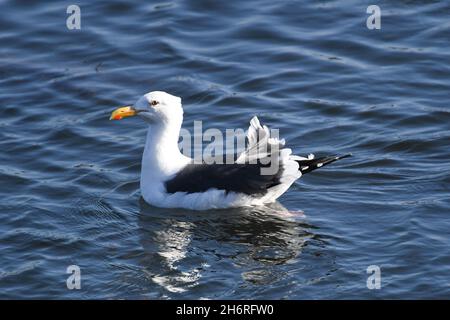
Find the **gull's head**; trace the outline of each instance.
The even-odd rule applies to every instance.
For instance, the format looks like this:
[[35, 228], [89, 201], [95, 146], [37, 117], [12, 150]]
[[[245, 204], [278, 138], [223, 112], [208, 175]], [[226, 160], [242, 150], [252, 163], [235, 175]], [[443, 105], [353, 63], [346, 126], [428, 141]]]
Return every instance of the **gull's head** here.
[[136, 115], [140, 117], [150, 124], [156, 124], [160, 123], [167, 124], [174, 121], [178, 122], [182, 121], [183, 113], [181, 98], [162, 91], [154, 91], [146, 94], [139, 98], [135, 104], [131, 106], [120, 107], [112, 112], [110, 120], [120, 120], [127, 117], [136, 116]]

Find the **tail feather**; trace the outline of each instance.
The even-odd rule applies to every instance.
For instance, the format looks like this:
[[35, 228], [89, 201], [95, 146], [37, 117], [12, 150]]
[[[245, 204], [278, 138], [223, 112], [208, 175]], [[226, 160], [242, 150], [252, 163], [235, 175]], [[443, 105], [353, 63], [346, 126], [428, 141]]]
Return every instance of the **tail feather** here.
[[327, 156], [313, 159], [297, 160], [296, 160], [299, 165], [299, 169], [303, 175], [304, 174], [305, 174], [315, 170], [321, 167], [329, 164], [338, 160], [346, 158], [352, 156], [352, 154], [346, 154], [342, 156], [337, 156], [335, 155], [331, 156]]

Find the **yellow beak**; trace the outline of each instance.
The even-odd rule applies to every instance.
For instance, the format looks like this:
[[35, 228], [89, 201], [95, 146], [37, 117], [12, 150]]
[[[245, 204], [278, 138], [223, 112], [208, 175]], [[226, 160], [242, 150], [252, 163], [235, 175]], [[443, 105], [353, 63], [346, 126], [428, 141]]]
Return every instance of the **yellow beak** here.
[[111, 113], [110, 120], [120, 120], [127, 117], [135, 116], [136, 114], [136, 110], [130, 106], [124, 106], [126, 107], [122, 107], [118, 108]]

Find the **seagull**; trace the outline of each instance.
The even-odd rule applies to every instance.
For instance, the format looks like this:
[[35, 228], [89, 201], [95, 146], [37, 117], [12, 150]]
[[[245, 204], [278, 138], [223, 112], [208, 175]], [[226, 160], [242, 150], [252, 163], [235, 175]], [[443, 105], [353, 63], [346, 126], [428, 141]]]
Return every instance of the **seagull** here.
[[268, 126], [262, 126], [256, 116], [251, 119], [246, 141], [246, 148], [233, 163], [213, 163], [199, 162], [182, 154], [178, 146], [179, 136], [183, 120], [183, 111], [181, 98], [162, 91], [152, 91], [140, 97], [134, 105], [121, 107], [112, 112], [109, 120], [119, 120], [137, 115], [149, 125], [142, 159], [140, 183], [141, 195], [148, 204], [164, 208], [181, 208], [195, 210], [203, 210], [266, 205], [275, 202], [301, 176], [333, 162], [351, 156], [351, 154], [327, 156], [316, 158], [311, 154], [306, 157], [293, 155], [291, 149], [284, 147], [285, 141], [272, 136]]

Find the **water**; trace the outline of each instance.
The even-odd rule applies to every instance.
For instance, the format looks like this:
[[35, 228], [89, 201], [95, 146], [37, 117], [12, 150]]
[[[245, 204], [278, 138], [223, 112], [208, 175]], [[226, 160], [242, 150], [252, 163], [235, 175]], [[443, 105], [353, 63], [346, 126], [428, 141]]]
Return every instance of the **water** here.
[[[366, 29], [368, 1], [181, 1], [157, 3], [76, 1], [81, 9], [81, 30], [66, 29], [66, 2], [1, 1], [0, 34], [0, 150], [0, 298], [78, 298], [195, 299], [236, 298], [287, 299], [450, 298], [449, 197], [450, 98], [449, 5], [446, 1], [377, 1], [382, 11], [381, 30]], [[153, 208], [140, 199], [139, 184], [140, 162], [147, 127], [138, 119], [108, 122], [109, 112], [151, 90], [164, 90], [183, 97], [186, 129], [192, 129], [194, 120], [204, 120], [204, 128], [246, 128], [253, 114], [280, 133], [298, 154], [351, 153], [355, 156], [301, 178], [279, 201], [291, 214], [278, 207], [197, 212]], [[66, 289], [66, 267], [77, 264], [81, 269], [81, 290]], [[381, 290], [369, 290], [366, 285], [368, 265], [381, 267]]]

